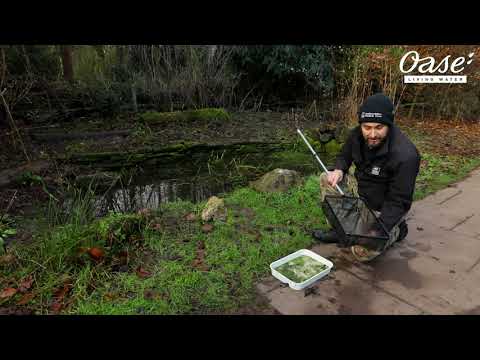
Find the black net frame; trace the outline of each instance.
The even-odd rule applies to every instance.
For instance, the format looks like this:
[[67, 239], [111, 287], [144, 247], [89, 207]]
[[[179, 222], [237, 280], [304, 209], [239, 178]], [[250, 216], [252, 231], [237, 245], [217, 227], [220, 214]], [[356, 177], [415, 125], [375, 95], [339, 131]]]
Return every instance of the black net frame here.
[[[326, 195], [322, 204], [322, 209], [331, 226], [335, 229], [340, 238], [340, 243], [345, 246], [362, 245], [373, 250], [382, 251], [387, 246], [389, 239], [389, 232], [377, 216], [374, 211], [369, 208], [364, 199], [358, 197], [334, 195]], [[369, 230], [375, 230], [375, 236], [369, 235]], [[355, 225], [352, 225], [354, 221]]]

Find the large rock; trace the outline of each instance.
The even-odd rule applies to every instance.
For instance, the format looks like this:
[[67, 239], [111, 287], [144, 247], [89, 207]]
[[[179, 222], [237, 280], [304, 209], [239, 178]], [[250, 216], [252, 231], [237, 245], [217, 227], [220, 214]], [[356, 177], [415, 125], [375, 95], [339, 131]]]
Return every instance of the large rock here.
[[217, 220], [226, 221], [227, 211], [225, 207], [224, 200], [215, 196], [210, 197], [202, 212], [201, 217], [203, 221]]
[[302, 178], [298, 172], [292, 170], [282, 169], [276, 169], [271, 171], [263, 176], [259, 180], [249, 183], [255, 190], [263, 192], [285, 192], [289, 190], [289, 189], [302, 183]]

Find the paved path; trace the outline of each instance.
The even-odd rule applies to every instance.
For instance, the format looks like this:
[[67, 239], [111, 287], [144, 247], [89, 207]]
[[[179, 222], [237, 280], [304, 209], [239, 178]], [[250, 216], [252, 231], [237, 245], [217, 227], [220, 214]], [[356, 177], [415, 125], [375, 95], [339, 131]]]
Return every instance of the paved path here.
[[408, 217], [409, 233], [406, 239], [400, 243], [396, 244], [383, 255], [369, 264], [356, 263], [346, 248], [342, 249], [332, 244], [322, 244], [314, 246], [312, 250], [334, 262], [334, 268], [329, 276], [319, 281], [313, 288], [313, 293], [306, 296], [304, 291], [297, 291], [281, 286], [280, 282], [272, 277], [257, 285], [258, 290], [267, 297], [271, 305], [282, 314], [480, 314], [480, 169], [477, 169], [466, 179], [413, 204]]

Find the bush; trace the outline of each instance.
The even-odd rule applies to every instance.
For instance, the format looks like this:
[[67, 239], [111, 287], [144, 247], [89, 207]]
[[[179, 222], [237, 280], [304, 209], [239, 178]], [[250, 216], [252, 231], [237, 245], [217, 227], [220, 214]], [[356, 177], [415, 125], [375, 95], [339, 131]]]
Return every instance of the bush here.
[[272, 46], [237, 46], [234, 59], [237, 69], [243, 73], [243, 90], [248, 91], [254, 87], [259, 87], [259, 95], [273, 94], [284, 100], [290, 100], [300, 96], [304, 96], [310, 92], [324, 96], [329, 95], [334, 87], [334, 57], [341, 47], [308, 45], [303, 46], [281, 45]]

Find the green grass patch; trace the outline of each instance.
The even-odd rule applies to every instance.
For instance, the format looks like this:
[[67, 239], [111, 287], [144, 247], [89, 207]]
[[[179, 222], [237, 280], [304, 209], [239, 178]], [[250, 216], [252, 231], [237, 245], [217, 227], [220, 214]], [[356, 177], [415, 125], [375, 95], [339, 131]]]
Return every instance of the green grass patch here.
[[450, 155], [447, 149], [445, 153], [439, 153], [438, 148], [432, 145], [436, 142], [434, 135], [404, 126], [402, 129], [416, 146], [420, 153], [422, 159], [419, 173], [416, 180], [414, 196], [414, 201], [422, 199], [429, 195], [465, 178], [468, 174], [480, 165], [480, 158], [457, 155]]
[[[213, 231], [206, 233], [202, 231], [202, 223], [199, 218], [204, 203], [176, 202], [162, 205], [158, 210], [147, 214], [110, 214], [104, 218], [88, 223], [62, 224], [46, 230], [34, 245], [27, 247], [16, 246], [9, 251], [17, 257], [17, 262], [0, 267], [2, 286], [18, 283], [28, 275], [35, 277], [34, 287], [35, 297], [29, 305], [41, 314], [52, 312], [52, 299], [68, 278], [72, 288], [65, 298], [67, 304], [62, 311], [68, 314], [198, 314], [227, 312], [249, 304], [255, 298], [255, 283], [269, 273], [269, 263], [297, 250], [312, 245], [310, 234], [311, 228], [326, 228], [326, 222], [319, 204], [319, 190], [318, 177], [310, 176], [304, 184], [285, 193], [259, 193], [249, 188], [241, 188], [225, 197], [228, 214], [226, 222], [215, 222]], [[98, 263], [78, 249], [96, 247], [105, 250], [105, 257]], [[114, 270], [114, 263], [122, 251], [130, 254], [127, 266], [123, 271]], [[19, 300], [20, 294], [2, 302], [7, 305]], [[139, 267], [147, 273], [146, 277], [138, 276]], [[198, 218], [193, 221], [186, 218], [190, 212]]]
[[417, 178], [414, 196], [414, 200], [419, 200], [437, 191], [442, 189], [451, 184], [459, 181], [466, 177], [470, 172], [480, 165], [480, 158], [468, 158], [456, 155], [441, 155], [432, 153], [422, 152], [422, 158], [421, 167]]

